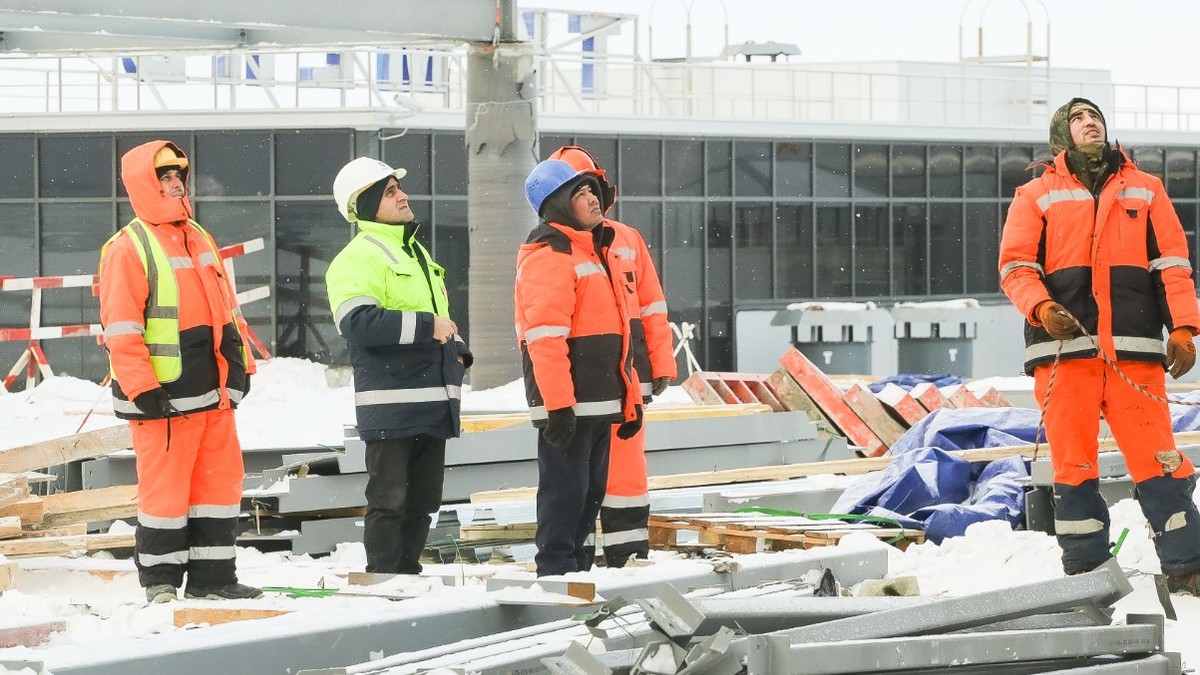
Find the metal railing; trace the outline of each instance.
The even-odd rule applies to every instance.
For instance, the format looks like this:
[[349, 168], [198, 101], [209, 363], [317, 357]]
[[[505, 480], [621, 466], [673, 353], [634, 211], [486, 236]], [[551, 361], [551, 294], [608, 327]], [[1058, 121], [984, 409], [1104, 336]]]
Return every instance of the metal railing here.
[[[662, 63], [590, 54], [537, 54], [540, 113], [571, 115], [862, 123], [931, 126], [1044, 126], [1054, 105], [1078, 94], [1111, 104], [1114, 129], [1200, 130], [1200, 88], [1073, 81], [1021, 68], [996, 67], [980, 77], [978, 65], [954, 72], [959, 64], [873, 64], [876, 70], [788, 63]], [[461, 110], [466, 103], [466, 50], [461, 48], [406, 48], [320, 52], [274, 51], [235, 51], [202, 55], [186, 53], [124, 57], [0, 57], [0, 112], [11, 115], [192, 111], [317, 110], [394, 110], [403, 117], [426, 109]]]

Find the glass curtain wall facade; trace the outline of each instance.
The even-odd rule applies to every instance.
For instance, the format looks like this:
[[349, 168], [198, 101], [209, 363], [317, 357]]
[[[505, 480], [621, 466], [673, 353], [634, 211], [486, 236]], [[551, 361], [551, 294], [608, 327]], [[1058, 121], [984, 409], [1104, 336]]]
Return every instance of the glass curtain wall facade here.
[[[901, 143], [798, 139], [659, 138], [638, 136], [542, 134], [543, 152], [571, 142], [591, 149], [620, 186], [614, 217], [640, 229], [650, 247], [665, 287], [673, 321], [697, 324], [694, 352], [706, 370], [733, 368], [733, 310], [737, 302], [825, 299], [874, 300], [998, 296], [997, 257], [1001, 228], [1012, 192], [1033, 174], [1026, 167], [1045, 156], [1044, 146], [1002, 143]], [[120, 154], [146, 140], [166, 137], [182, 145], [193, 158], [192, 199], [197, 219], [225, 246], [262, 236], [267, 249], [235, 260], [237, 283], [242, 290], [270, 284], [272, 296], [244, 307], [253, 329], [276, 354], [343, 364], [348, 356], [332, 322], [322, 279], [328, 263], [352, 234], [328, 197], [335, 173], [352, 156], [371, 153], [410, 172], [402, 182], [421, 225], [417, 235], [449, 271], [451, 304], [464, 320], [468, 298], [467, 167], [461, 131], [241, 130], [149, 133], [3, 134], [0, 142], [0, 275], [21, 277], [95, 273], [101, 244], [133, 215], [118, 179]], [[1140, 167], [1163, 178], [1186, 230], [1196, 269], [1200, 191], [1196, 147], [1134, 146], [1130, 151]], [[107, 369], [103, 350], [90, 338], [68, 338], [41, 342], [55, 371], [99, 381]], [[98, 305], [87, 288], [44, 291], [42, 326], [98, 322]], [[25, 327], [29, 320], [29, 292], [0, 292], [0, 326]], [[24, 345], [0, 342], [0, 374], [8, 372]]]

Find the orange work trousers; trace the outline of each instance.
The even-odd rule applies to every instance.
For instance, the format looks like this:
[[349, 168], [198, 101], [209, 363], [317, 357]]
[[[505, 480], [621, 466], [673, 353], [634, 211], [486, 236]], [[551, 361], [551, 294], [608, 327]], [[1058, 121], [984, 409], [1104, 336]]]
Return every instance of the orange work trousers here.
[[138, 506], [141, 513], [160, 518], [179, 518], [187, 515], [190, 507], [210, 505], [227, 506], [240, 505], [243, 486], [244, 468], [233, 409], [188, 413], [187, 417], [173, 417], [168, 420], [130, 420], [138, 479]]
[[[1074, 486], [1099, 477], [1098, 450], [1099, 418], [1103, 415], [1124, 457], [1131, 477], [1135, 483], [1166, 475], [1156, 458], [1157, 452], [1175, 450], [1168, 404], [1151, 399], [1117, 374], [1099, 358], [1061, 360], [1058, 364], [1048, 402], [1046, 397], [1053, 363], [1035, 367], [1035, 396], [1044, 411], [1045, 437], [1049, 444], [1055, 483]], [[1132, 381], [1149, 393], [1165, 398], [1165, 374], [1161, 363], [1140, 361], [1119, 361], [1116, 366]], [[1186, 478], [1196, 471], [1188, 458], [1180, 452], [1183, 464], [1171, 474], [1176, 478]]]

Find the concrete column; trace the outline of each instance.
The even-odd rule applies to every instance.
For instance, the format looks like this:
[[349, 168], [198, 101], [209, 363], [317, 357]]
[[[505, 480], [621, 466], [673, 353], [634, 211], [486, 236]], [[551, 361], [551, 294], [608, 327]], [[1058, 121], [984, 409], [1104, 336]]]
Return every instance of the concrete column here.
[[517, 249], [536, 223], [536, 217], [524, 196], [524, 180], [538, 161], [535, 72], [532, 45], [505, 43], [497, 45], [471, 45], [468, 65], [465, 139], [468, 164], [468, 225], [470, 240], [470, 267], [469, 338], [475, 361], [469, 379], [474, 390], [496, 387], [521, 377], [522, 369], [514, 331], [513, 292]]

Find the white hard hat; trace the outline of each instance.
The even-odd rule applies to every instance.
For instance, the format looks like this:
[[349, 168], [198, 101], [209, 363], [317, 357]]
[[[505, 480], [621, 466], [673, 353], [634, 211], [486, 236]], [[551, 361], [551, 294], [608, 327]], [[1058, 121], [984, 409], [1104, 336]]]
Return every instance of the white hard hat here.
[[350, 222], [356, 222], [355, 203], [360, 193], [377, 182], [389, 176], [393, 176], [398, 180], [404, 177], [408, 171], [402, 168], [395, 169], [380, 160], [368, 157], [358, 157], [347, 164], [339, 171], [334, 181], [333, 194], [339, 212]]

